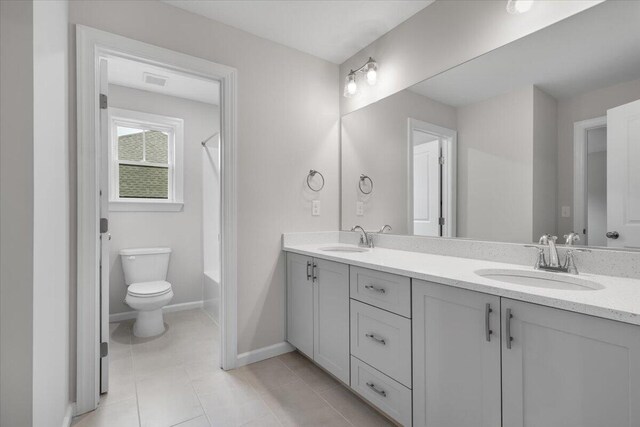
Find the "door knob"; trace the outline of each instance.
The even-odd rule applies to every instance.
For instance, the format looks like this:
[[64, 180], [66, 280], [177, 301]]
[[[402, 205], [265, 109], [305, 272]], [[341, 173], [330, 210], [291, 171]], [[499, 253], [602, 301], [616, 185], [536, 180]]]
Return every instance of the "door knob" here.
[[614, 232], [608, 232], [606, 233], [606, 237], [612, 239], [618, 239], [619, 237], [619, 233], [616, 231], [612, 231]]

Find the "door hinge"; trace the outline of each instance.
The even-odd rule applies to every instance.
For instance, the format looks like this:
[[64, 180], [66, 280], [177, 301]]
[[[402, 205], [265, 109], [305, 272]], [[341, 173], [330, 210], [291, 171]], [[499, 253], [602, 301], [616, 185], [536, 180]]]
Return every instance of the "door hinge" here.
[[440, 156], [439, 159], [439, 161], [440, 165], [444, 165], [445, 161], [444, 156]]
[[108, 222], [108, 218], [100, 218], [100, 233], [104, 233], [108, 232], [109, 226]]
[[109, 343], [107, 342], [101, 342], [100, 345], [100, 358], [105, 357], [108, 355], [109, 351]]
[[445, 218], [441, 217], [439, 219], [439, 225], [445, 225]]
[[99, 101], [100, 99], [100, 109], [107, 109], [108, 105], [108, 98], [106, 94], [100, 94]]

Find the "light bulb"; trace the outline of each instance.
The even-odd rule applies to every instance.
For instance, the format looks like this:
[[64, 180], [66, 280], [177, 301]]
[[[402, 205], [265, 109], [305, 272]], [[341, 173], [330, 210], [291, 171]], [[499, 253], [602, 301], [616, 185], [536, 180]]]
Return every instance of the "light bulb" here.
[[350, 97], [356, 94], [357, 92], [357, 88], [355, 71], [354, 73], [352, 70], [346, 78], [343, 95], [346, 97]]
[[507, 7], [507, 11], [511, 14], [519, 14], [524, 13], [530, 10], [533, 5], [534, 0], [508, 0]]
[[377, 81], [377, 72], [375, 68], [371, 68], [367, 71], [366, 75], [367, 81], [369, 85], [375, 85]]
[[356, 80], [351, 80], [347, 85], [347, 91], [350, 95], [354, 95], [357, 91], [357, 85], [355, 81]]

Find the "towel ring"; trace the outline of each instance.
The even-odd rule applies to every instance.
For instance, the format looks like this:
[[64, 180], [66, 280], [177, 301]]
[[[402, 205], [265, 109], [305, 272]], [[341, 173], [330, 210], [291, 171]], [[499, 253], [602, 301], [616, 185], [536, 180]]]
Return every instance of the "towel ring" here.
[[[373, 183], [372, 179], [368, 176], [363, 174], [360, 175], [359, 183], [358, 185], [361, 192], [366, 195], [370, 194], [373, 190]], [[363, 183], [367, 180], [368, 180], [370, 184], [370, 189], [368, 192], [363, 189]]]
[[[323, 188], [325, 184], [325, 180], [323, 175], [318, 171], [311, 169], [313, 170], [310, 170], [306, 180], [308, 186], [312, 191], [317, 192], [321, 191]], [[314, 177], [316, 174], [320, 175], [321, 179], [322, 179], [322, 183], [319, 188], [313, 188], [310, 182], [310, 179]]]

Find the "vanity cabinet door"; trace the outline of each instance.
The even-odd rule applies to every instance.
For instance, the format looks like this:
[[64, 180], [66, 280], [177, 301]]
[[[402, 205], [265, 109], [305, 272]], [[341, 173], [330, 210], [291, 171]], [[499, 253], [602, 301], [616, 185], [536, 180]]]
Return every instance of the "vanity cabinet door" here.
[[505, 427], [640, 427], [640, 327], [604, 319], [507, 299], [502, 299], [503, 418]]
[[[499, 297], [413, 279], [412, 290], [413, 337], [413, 425], [421, 427], [495, 427], [501, 425], [500, 342], [500, 301]], [[505, 426], [513, 426], [507, 422]]]
[[313, 348], [314, 333], [313, 324], [313, 301], [312, 258], [294, 253], [287, 253], [286, 257], [287, 267], [287, 340], [301, 352], [312, 358], [314, 353]]
[[314, 289], [314, 310], [313, 357], [314, 361], [343, 382], [349, 384], [350, 355], [349, 346], [349, 265], [318, 259], [314, 259], [314, 271], [313, 278], [315, 282]]

